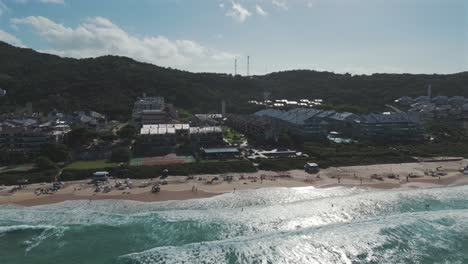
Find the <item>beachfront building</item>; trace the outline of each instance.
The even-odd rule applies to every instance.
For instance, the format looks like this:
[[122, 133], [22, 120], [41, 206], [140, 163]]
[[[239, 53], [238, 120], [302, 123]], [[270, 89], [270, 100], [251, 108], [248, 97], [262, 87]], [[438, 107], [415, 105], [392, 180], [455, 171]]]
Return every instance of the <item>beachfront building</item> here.
[[358, 129], [358, 133], [355, 133], [359, 136], [360, 140], [383, 143], [392, 142], [415, 142], [424, 140], [423, 130], [417, 117], [417, 116], [405, 113], [395, 113], [393, 114], [370, 114], [361, 116], [360, 120], [356, 121], [356, 129]]
[[275, 130], [286, 131], [294, 136], [304, 140], [322, 140], [326, 137], [327, 131], [327, 123], [324, 117], [334, 114], [335, 112], [328, 113], [322, 117], [320, 115], [326, 112], [321, 110], [301, 108], [296, 108], [288, 111], [284, 111], [273, 109], [267, 109], [256, 112], [254, 115], [271, 119], [273, 122]]
[[243, 134], [260, 141], [276, 139], [278, 137], [277, 132], [271, 119], [264, 117], [252, 115], [228, 115], [226, 120], [226, 124], [230, 127], [237, 131], [241, 132]]
[[137, 155], [152, 156], [163, 155], [169, 153], [173, 153], [175, 150], [177, 141], [176, 140], [176, 134], [174, 128], [145, 127], [141, 128], [140, 137], [135, 144], [135, 151]]
[[45, 127], [41, 127], [36, 120], [30, 119], [17, 119], [6, 121], [0, 124], [0, 148], [4, 149], [8, 151], [20, 152], [29, 153], [35, 153], [39, 152], [42, 146], [53, 140], [49, 133]]
[[143, 125], [141, 129], [139, 134], [140, 136], [135, 145], [135, 153], [147, 156], [156, 155], [164, 155], [170, 153], [174, 153], [177, 146], [178, 138], [185, 137], [190, 134], [189, 133], [190, 128], [188, 124], [155, 124], [151, 125]]
[[179, 147], [189, 148], [189, 150], [197, 151], [201, 148], [206, 148], [221, 147], [226, 145], [223, 139], [223, 132], [221, 127], [214, 126], [212, 127], [192, 127], [188, 124], [153, 124], [149, 125], [143, 125], [140, 130], [139, 137], [135, 145], [135, 150], [139, 156], [163, 155], [176, 152]]

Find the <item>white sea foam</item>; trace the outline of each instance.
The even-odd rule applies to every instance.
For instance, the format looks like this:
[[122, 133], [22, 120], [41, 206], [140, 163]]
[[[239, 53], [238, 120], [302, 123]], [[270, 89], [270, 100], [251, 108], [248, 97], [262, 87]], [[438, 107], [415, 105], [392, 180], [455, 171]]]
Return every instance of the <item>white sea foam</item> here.
[[[125, 255], [121, 258], [130, 263], [216, 263], [351, 263], [358, 260], [365, 263], [399, 263], [408, 261], [412, 258], [416, 260], [435, 256], [429, 256], [432, 248], [437, 248], [442, 252], [451, 252], [455, 249], [463, 251], [463, 248], [457, 248], [458, 239], [468, 239], [468, 210], [408, 213], [394, 216], [378, 217], [371, 220], [346, 224], [338, 224], [315, 228], [308, 228], [286, 232], [273, 232], [265, 234], [245, 237], [240, 237], [219, 241], [191, 244], [180, 247], [161, 247], [139, 253]], [[446, 256], [447, 260], [453, 259], [453, 263], [463, 259], [463, 252], [454, 252], [452, 256]], [[401, 254], [396, 247], [391, 247], [395, 242], [408, 247], [408, 251]]]
[[[468, 242], [466, 218], [468, 203], [468, 186], [455, 187], [411, 190], [371, 190], [340, 188], [322, 189], [308, 188], [275, 188], [236, 192], [205, 199], [148, 203], [125, 201], [71, 201], [58, 204], [28, 208], [20, 207], [0, 207], [0, 239], [21, 239], [24, 252], [29, 255], [38, 254], [45, 248], [64, 244], [73, 247], [74, 235], [79, 234], [82, 238], [98, 240], [102, 243], [112, 243], [118, 238], [129, 244], [136, 253], [154, 246], [153, 250], [128, 255], [121, 260], [139, 263], [191, 263], [190, 258], [203, 260], [207, 263], [318, 263], [345, 263], [357, 258], [366, 262], [379, 262], [386, 257], [394, 262], [405, 262], [394, 258], [401, 250], [410, 252], [411, 243], [436, 244], [430, 240], [442, 241], [441, 250], [448, 246], [454, 246], [450, 237], [443, 237], [442, 232], [456, 237], [457, 232]], [[400, 239], [407, 248], [387, 249], [388, 245]], [[20, 233], [29, 229], [38, 229], [42, 232], [25, 233], [26, 239]], [[407, 233], [412, 241], [402, 240]], [[115, 257], [129, 253], [119, 251]], [[222, 261], [230, 258], [237, 261]], [[101, 245], [97, 244], [96, 253]]]
[[52, 229], [56, 228], [56, 226], [46, 225], [14, 225], [10, 226], [0, 226], [0, 233], [5, 233], [23, 230], [39, 230]]

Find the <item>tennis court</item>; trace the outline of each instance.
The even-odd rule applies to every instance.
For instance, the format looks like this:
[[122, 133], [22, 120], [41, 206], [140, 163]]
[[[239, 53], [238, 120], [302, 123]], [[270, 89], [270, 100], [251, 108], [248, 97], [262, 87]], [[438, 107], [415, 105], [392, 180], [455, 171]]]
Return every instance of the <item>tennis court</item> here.
[[194, 162], [196, 160], [191, 156], [178, 156], [175, 154], [167, 154], [169, 155], [153, 157], [137, 158], [131, 160], [130, 165], [133, 166], [152, 166], [159, 165], [178, 164], [182, 164]]

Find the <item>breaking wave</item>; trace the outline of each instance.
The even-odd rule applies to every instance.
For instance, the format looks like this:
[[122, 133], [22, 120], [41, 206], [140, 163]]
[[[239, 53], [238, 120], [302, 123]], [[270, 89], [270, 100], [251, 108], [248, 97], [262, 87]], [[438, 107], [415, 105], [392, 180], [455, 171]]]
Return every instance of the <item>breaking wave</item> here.
[[316, 189], [312, 187], [300, 188], [275, 188], [236, 192], [204, 199], [150, 203], [127, 201], [71, 201], [52, 205], [23, 208], [8, 206], [0, 206], [0, 256], [7, 256], [5, 263], [49, 263], [52, 259], [66, 263], [298, 263], [468, 263], [468, 186], [410, 190], [370, 190], [347, 188]]

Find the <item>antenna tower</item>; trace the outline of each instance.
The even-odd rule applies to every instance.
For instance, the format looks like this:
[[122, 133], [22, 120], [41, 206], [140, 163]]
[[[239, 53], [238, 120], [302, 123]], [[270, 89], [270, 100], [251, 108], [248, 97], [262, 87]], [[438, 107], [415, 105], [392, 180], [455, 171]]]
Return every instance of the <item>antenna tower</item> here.
[[234, 76], [238, 75], [237, 74], [237, 58], [235, 59], [234, 72]]
[[247, 56], [247, 76], [250, 76], [250, 56]]

